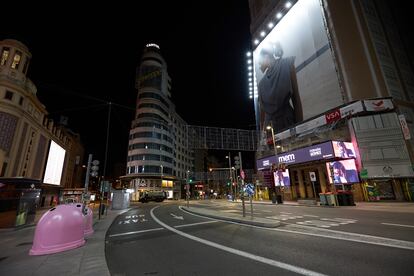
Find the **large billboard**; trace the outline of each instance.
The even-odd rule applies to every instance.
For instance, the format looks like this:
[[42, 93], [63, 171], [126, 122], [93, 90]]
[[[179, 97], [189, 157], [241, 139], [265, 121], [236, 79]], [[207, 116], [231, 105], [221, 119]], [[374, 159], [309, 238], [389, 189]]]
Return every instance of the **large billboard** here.
[[319, 0], [299, 0], [280, 20], [267, 36], [254, 51], [255, 97], [256, 122], [259, 128], [265, 136], [270, 135], [265, 132], [267, 126], [272, 126], [275, 134], [279, 133], [295, 124], [331, 109], [344, 103], [329, 41], [323, 17], [323, 10]]
[[358, 183], [359, 181], [358, 172], [356, 168], [355, 161], [354, 159], [349, 159], [347, 160], [343, 160], [331, 162], [327, 162], [326, 165], [328, 174], [328, 178], [330, 183], [339, 184], [343, 184]]
[[53, 141], [51, 141], [48, 157], [46, 167], [43, 183], [58, 185], [60, 185], [64, 162], [65, 158], [65, 154], [66, 152], [63, 148]]
[[283, 170], [278, 170], [274, 172], [273, 171], [275, 187], [276, 186], [279, 187], [290, 186], [290, 181], [289, 170], [287, 169]]

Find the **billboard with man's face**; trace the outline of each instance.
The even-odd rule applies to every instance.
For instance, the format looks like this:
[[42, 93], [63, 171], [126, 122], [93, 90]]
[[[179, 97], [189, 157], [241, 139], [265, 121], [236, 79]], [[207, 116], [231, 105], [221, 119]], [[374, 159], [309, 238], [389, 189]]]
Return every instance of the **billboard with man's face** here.
[[280, 20], [273, 29], [254, 51], [255, 96], [256, 122], [264, 134], [267, 126], [273, 127], [275, 134], [292, 126], [297, 123], [315, 116], [344, 103], [333, 59], [333, 54], [329, 42], [323, 16], [323, 10], [319, 0], [299, 0]]

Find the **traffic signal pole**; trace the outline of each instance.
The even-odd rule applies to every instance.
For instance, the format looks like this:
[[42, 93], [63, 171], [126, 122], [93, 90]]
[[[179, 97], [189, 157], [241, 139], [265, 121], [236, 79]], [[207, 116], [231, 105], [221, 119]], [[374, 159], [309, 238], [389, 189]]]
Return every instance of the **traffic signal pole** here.
[[89, 181], [91, 166], [93, 154], [89, 154], [88, 159], [86, 174], [85, 179], [85, 187], [84, 194], [82, 199], [83, 207], [83, 213], [86, 214], [86, 207], [87, 201], [86, 199], [88, 195], [88, 191]]

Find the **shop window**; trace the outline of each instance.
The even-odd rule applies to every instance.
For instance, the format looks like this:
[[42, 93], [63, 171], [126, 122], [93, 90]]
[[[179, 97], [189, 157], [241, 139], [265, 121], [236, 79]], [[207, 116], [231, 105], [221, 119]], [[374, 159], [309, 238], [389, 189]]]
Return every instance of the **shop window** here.
[[0, 65], [5, 65], [7, 63], [8, 57], [10, 53], [10, 48], [8, 47], [3, 47], [1, 55], [1, 58]]
[[4, 98], [8, 100], [12, 101], [13, 97], [13, 92], [9, 91], [6, 91], [5, 97]]
[[13, 60], [11, 66], [12, 69], [16, 69], [16, 71], [19, 67], [21, 61], [22, 53], [20, 51], [16, 51], [15, 56], [14, 54]]

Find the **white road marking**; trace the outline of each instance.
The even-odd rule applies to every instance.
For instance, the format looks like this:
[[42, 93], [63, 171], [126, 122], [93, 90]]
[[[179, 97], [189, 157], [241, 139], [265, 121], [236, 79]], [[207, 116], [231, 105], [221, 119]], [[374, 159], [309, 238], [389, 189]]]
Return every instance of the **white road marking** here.
[[122, 233], [109, 235], [108, 237], [110, 237], [123, 236], [135, 234], [148, 232], [155, 231], [164, 230], [164, 228], [153, 228], [155, 229], [150, 229], [138, 231], [135, 231]]
[[261, 210], [261, 212], [272, 213], [274, 211], [266, 210]]
[[179, 228], [192, 226], [205, 224], [214, 223], [218, 221], [207, 221], [205, 222], [201, 222], [189, 224], [181, 225], [174, 226], [175, 228]]
[[225, 246], [220, 244], [203, 239], [197, 237], [183, 232], [169, 226], [158, 219], [154, 214], [154, 210], [160, 206], [155, 206], [157, 207], [152, 208], [150, 212], [153, 219], [159, 224], [165, 228], [179, 235], [198, 242], [227, 252], [247, 258], [270, 265], [276, 267], [297, 273], [302, 275], [323, 276], [323, 274], [303, 268], [274, 260], [259, 256], [243, 251]]
[[358, 221], [356, 220], [350, 219], [334, 218], [321, 218], [320, 220], [328, 222], [333, 222], [338, 223], [343, 225], [346, 224], [356, 223]]
[[320, 216], [312, 215], [302, 215], [305, 217], [315, 217], [316, 218]]
[[[318, 232], [322, 232], [322, 234], [305, 232], [301, 231], [302, 229], [298, 230], [294, 230], [277, 228], [271, 228], [245, 224], [231, 221], [227, 221], [223, 219], [214, 219], [226, 223], [235, 224], [240, 226], [256, 228], [271, 231], [283, 232], [304, 235], [341, 240], [349, 241], [368, 244], [411, 250], [414, 250], [414, 242], [407, 241], [387, 238], [362, 234], [353, 233], [335, 230], [327, 229], [323, 229], [312, 226], [294, 224], [290, 224], [290, 226], [298, 227], [306, 229], [313, 230]], [[206, 216], [196, 214], [183, 210], [180, 205], [180, 210], [191, 215], [207, 219], [214, 220]]]
[[382, 223], [380, 224], [394, 226], [405, 227], [414, 228], [414, 225], [408, 225], [398, 224], [386, 223]]
[[293, 213], [285, 212], [279, 212], [282, 214], [289, 214], [289, 215]]
[[170, 213], [171, 216], [176, 219], [183, 220], [184, 220], [183, 216], [178, 216], [172, 213]]

